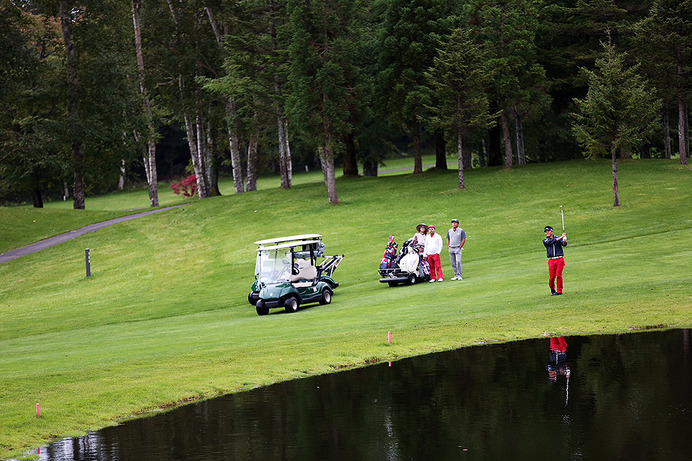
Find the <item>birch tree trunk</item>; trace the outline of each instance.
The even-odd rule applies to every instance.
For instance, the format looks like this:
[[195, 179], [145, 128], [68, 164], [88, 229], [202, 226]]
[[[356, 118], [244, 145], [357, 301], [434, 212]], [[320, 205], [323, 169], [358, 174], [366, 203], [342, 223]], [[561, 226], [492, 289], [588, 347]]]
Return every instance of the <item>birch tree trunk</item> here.
[[[244, 192], [243, 175], [240, 150], [240, 143], [237, 131], [232, 128], [231, 121], [229, 120], [227, 124], [227, 128], [229, 139], [229, 143], [234, 184], [236, 193], [240, 193]], [[227, 117], [232, 120], [235, 119], [236, 111], [236, 107], [232, 98], [228, 98], [226, 105], [226, 111]]]
[[140, 92], [143, 102], [143, 106], [148, 122], [147, 149], [147, 154], [143, 160], [147, 177], [150, 206], [155, 207], [159, 205], [158, 196], [158, 179], [156, 163], [156, 145], [153, 138], [155, 131], [153, 124], [153, 118], [150, 101], [145, 84], [145, 70], [142, 45], [141, 30], [139, 15], [141, 8], [141, 0], [132, 0], [133, 20], [137, 61], [140, 84]]
[[70, 6], [66, 0], [61, 0], [59, 7], [65, 49], [68, 105], [70, 136], [72, 140], [72, 159], [74, 187], [73, 192], [73, 209], [85, 209], [85, 185], [84, 178], [85, 158], [83, 150], [83, 142], [80, 127], [79, 103], [80, 89], [76, 65], [75, 45], [72, 36], [72, 19], [70, 13]]
[[522, 117], [519, 113], [515, 113], [515, 133], [516, 137], [517, 157], [517, 164], [522, 165], [526, 164], [526, 159], [525, 154], [524, 145], [523, 124]]
[[258, 154], [258, 136], [255, 132], [249, 139], [247, 155], [247, 178], [246, 189], [248, 192], [257, 190], [257, 167], [256, 169]]
[[290, 149], [289, 151], [288, 135], [286, 131], [287, 126], [283, 111], [278, 102], [276, 106], [277, 114], [277, 123], [279, 143], [279, 162], [280, 166], [281, 188], [286, 189], [290, 189], [292, 185]]
[[332, 134], [326, 129], [325, 136], [325, 141], [324, 145], [320, 150], [320, 158], [324, 176], [325, 178], [325, 183], [329, 202], [333, 204], [338, 204], [338, 199], [335, 180], [335, 170], [333, 157]]
[[503, 136], [505, 155], [504, 169], [511, 169], [513, 165], [513, 154], [512, 150], [511, 139], [508, 117], [505, 110], [503, 111], [501, 117], [502, 132]]

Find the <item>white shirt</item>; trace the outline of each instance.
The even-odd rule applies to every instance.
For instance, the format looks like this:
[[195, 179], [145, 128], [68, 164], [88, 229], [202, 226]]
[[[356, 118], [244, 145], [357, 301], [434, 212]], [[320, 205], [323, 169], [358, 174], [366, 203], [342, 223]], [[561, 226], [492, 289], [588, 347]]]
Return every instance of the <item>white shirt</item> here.
[[436, 254], [440, 254], [443, 248], [443, 244], [442, 239], [438, 233], [436, 233], [433, 235], [428, 234], [426, 238], [424, 251], [426, 255]]

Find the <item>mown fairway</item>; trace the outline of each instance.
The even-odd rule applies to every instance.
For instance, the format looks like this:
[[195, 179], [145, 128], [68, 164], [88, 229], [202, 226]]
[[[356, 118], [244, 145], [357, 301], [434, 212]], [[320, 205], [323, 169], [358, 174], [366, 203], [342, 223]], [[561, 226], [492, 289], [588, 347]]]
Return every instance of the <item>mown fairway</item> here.
[[[527, 166], [506, 172], [496, 168], [466, 172], [467, 191], [457, 190], [457, 171], [338, 180], [339, 206], [328, 205], [323, 184], [305, 182], [288, 191], [273, 188], [193, 202], [189, 206], [116, 225], [0, 266], [0, 459], [40, 445], [50, 438], [76, 434], [189, 401], [304, 376], [464, 346], [542, 336], [622, 332], [653, 327], [692, 327], [691, 251], [692, 172], [675, 161], [650, 160], [620, 163], [620, 208], [613, 208], [609, 162], [573, 162]], [[323, 234], [328, 252], [347, 255], [334, 277], [340, 282], [332, 305], [309, 307], [293, 315], [275, 309], [270, 316], [258, 317], [246, 298], [253, 277], [255, 250], [252, 242], [262, 238], [314, 232]], [[436, 224], [443, 237], [452, 217], [458, 217], [469, 238], [463, 256], [464, 282], [452, 282], [448, 254], [442, 256], [446, 282], [392, 288], [378, 282], [377, 268], [390, 232], [401, 245], [420, 221]], [[564, 206], [569, 245], [566, 250], [565, 296], [549, 297], [542, 228], [547, 224], [561, 227], [559, 204]], [[48, 217], [77, 225], [85, 215], [69, 210], [27, 210], [3, 209], [3, 236], [13, 224]], [[92, 251], [92, 277], [85, 278], [84, 248]], [[17, 246], [5, 238], [4, 250]], [[35, 416], [36, 403], [41, 404], [41, 418]], [[103, 211], [105, 220], [119, 212]], [[387, 344], [387, 332], [392, 331], [392, 344]]]

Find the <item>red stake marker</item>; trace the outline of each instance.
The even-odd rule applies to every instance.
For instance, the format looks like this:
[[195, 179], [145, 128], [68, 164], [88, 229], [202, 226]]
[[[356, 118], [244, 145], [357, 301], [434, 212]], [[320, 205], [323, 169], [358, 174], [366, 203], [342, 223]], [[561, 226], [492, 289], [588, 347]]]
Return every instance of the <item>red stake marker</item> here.
[[40, 405], [38, 402], [36, 405], [36, 415], [38, 419], [40, 416]]

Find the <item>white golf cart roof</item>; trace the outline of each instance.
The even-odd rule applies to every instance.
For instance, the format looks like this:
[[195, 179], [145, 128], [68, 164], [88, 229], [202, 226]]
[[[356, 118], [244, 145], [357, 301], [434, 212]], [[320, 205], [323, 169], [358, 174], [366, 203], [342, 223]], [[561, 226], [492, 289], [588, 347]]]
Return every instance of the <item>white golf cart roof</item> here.
[[[274, 245], [287, 242], [300, 242], [310, 240], [319, 240], [322, 236], [319, 234], [306, 234], [302, 235], [299, 235], [275, 238], [257, 241], [253, 243], [259, 246]], [[306, 243], [296, 243], [291, 245], [298, 245], [310, 243], [316, 243], [314, 242], [308, 242]]]
[[261, 246], [256, 250], [258, 251], [275, 250], [295, 247], [299, 246], [320, 243], [322, 242], [319, 240], [301, 240], [293, 242], [283, 243], [267, 246]]

